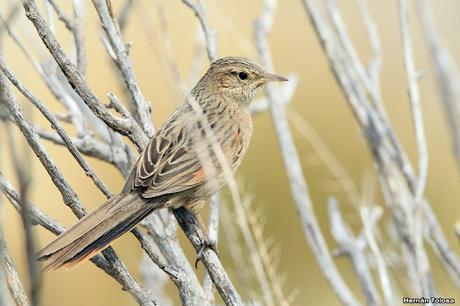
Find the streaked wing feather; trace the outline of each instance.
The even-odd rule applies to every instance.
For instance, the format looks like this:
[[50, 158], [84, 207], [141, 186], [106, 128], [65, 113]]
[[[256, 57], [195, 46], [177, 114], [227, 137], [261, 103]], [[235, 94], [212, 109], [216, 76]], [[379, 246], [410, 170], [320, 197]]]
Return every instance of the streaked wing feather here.
[[[183, 119], [178, 116], [169, 120], [150, 141], [148, 145], [137, 161], [133, 170], [124, 188], [143, 189], [143, 197], [150, 198], [180, 192], [194, 188], [221, 174], [222, 170], [215, 154], [207, 150], [211, 149], [207, 145], [192, 146], [192, 140], [199, 136], [206, 137], [203, 128], [199, 122], [192, 124], [189, 117]], [[220, 122], [219, 127], [212, 130], [216, 133], [216, 138], [221, 141], [220, 145], [232, 168], [240, 162], [243, 145], [243, 140], [238, 126], [230, 122], [227, 124]], [[216, 126], [214, 121], [210, 119], [210, 126]], [[187, 130], [186, 126], [193, 126], [196, 128]], [[205, 174], [204, 167], [209, 173]], [[214, 119], [218, 116], [209, 116]], [[206, 163], [205, 167], [200, 162]], [[194, 134], [195, 138], [190, 135]]]
[[151, 140], [148, 146], [137, 162], [136, 170], [137, 174], [134, 180], [133, 188], [144, 187], [148, 187], [143, 193], [143, 197], [147, 198], [151, 198], [167, 194], [188, 190], [205, 182], [205, 178], [203, 169], [199, 159], [189, 143], [184, 141], [188, 138], [183, 137], [183, 130], [169, 129], [167, 136], [163, 136], [161, 132]]

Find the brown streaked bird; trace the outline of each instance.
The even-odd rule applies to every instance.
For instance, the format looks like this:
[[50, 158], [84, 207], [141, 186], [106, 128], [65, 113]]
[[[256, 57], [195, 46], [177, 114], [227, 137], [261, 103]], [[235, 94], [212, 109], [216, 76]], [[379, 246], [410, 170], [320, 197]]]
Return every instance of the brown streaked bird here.
[[38, 253], [38, 258], [44, 262], [43, 269], [48, 270], [64, 267], [72, 267], [91, 257], [108, 246], [121, 235], [135, 227], [138, 223], [155, 210], [164, 207], [174, 208], [185, 206], [197, 215], [204, 232], [206, 232], [198, 212], [210, 195], [219, 190], [225, 183], [222, 164], [214, 145], [218, 144], [231, 170], [235, 171], [241, 162], [250, 142], [253, 127], [249, 106], [256, 92], [266, 83], [276, 81], [287, 81], [287, 79], [267, 72], [260, 66], [249, 59], [238, 57], [225, 57], [212, 63], [210, 67], [185, 100], [155, 134], [139, 157], [126, 181], [121, 193], [113, 197], [100, 207], [91, 212], [72, 227], [60, 235]]

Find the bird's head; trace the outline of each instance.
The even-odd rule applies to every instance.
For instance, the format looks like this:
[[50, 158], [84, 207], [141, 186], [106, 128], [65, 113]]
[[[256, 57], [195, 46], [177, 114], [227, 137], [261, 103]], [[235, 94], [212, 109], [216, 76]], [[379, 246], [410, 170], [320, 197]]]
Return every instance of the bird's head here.
[[264, 84], [269, 82], [288, 81], [283, 77], [269, 73], [262, 67], [253, 61], [249, 59], [241, 57], [224, 57], [213, 62], [206, 73], [197, 85], [197, 89], [205, 90], [207, 94], [218, 94], [225, 98], [230, 99], [238, 103], [245, 105], [249, 105], [257, 91], [262, 88]]

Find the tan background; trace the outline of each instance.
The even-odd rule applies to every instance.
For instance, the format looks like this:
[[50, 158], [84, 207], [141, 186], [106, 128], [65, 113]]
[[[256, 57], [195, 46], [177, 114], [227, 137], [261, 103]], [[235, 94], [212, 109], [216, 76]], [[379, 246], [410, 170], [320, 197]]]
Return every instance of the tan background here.
[[[368, 152], [360, 136], [353, 117], [332, 76], [300, 1], [284, 0], [279, 3], [272, 34], [270, 39], [275, 67], [279, 74], [298, 73], [300, 82], [290, 108], [299, 112], [321, 136], [361, 189], [364, 181], [378, 186]], [[255, 205], [262, 207], [266, 221], [265, 234], [274, 238], [280, 249], [280, 271], [287, 275], [286, 291], [299, 290], [295, 305], [338, 305], [338, 301], [323, 277], [305, 240], [290, 195], [281, 158], [269, 115], [263, 114], [255, 117], [255, 132], [252, 145], [239, 173], [244, 189], [254, 197]], [[421, 90], [430, 161], [427, 194], [455, 251], [460, 254], [460, 250], [452, 229], [460, 213], [459, 197], [460, 193], [459, 173], [452, 155], [447, 129], [424, 44], [420, 36], [417, 20], [413, 18], [414, 44], [417, 67], [422, 70]], [[164, 45], [159, 30], [158, 16], [152, 1], [144, 1], [134, 11], [125, 35], [126, 40], [132, 43], [131, 56], [138, 81], [146, 98], [152, 101], [153, 116], [157, 127], [162, 123], [178, 101], [161, 56]], [[411, 158], [415, 163], [415, 149], [407, 98], [398, 24], [397, 1], [372, 0], [368, 2], [381, 34], [384, 58], [382, 88], [385, 104], [395, 128]], [[130, 296], [120, 290], [119, 285], [91, 264], [86, 264], [78, 269], [47, 273], [43, 279], [44, 305], [74, 306], [81, 305], [135, 305]], [[260, 1], [221, 1], [205, 1], [211, 25], [218, 31], [219, 56], [236, 55], [256, 58], [252, 37], [254, 17], [262, 11]], [[299, 134], [294, 133], [319, 220], [331, 248], [335, 246], [329, 234], [326, 204], [327, 195], [334, 194], [342, 201], [345, 217], [358, 231], [361, 225], [357, 214], [347, 201], [331, 174], [319, 160], [312, 148]], [[196, 21], [191, 11], [179, 1], [163, 1], [171, 36], [173, 55], [179, 66], [181, 75], [187, 79], [194, 50]], [[104, 99], [108, 91], [120, 93], [120, 85], [115, 77], [108, 57], [100, 42], [96, 28], [98, 24], [93, 8], [88, 1], [87, 30], [87, 50], [88, 54], [87, 79], [98, 96]], [[46, 173], [37, 161], [33, 158], [33, 182], [31, 198], [44, 210], [67, 225], [75, 223], [75, 217], [62, 204], [62, 200]], [[58, 146], [45, 143], [55, 160], [75, 187], [83, 203], [90, 209], [97, 207], [104, 199], [67, 152]], [[460, 24], [460, 4], [455, 0], [430, 1], [441, 31], [455, 56], [460, 59], [460, 40], [457, 35]], [[38, 96], [57, 111], [62, 109], [53, 99], [43, 84], [33, 73], [16, 46], [8, 38], [4, 47], [6, 61], [21, 80]], [[7, 241], [21, 273], [25, 273], [22, 229], [17, 215], [5, 201], [2, 215]], [[367, 61], [370, 54], [366, 33], [353, 1], [340, 1], [350, 31], [362, 57]], [[138, 264], [142, 254], [138, 244], [129, 234], [115, 243], [115, 247], [134, 275], [138, 276]], [[92, 159], [91, 164], [114, 193], [121, 187], [123, 179], [113, 168]], [[430, 253], [440, 295], [460, 299], [458, 292], [448, 280], [446, 273]], [[347, 258], [341, 258], [336, 261], [357, 295], [362, 296]], [[139, 14], [143, 14], [154, 24], [150, 33], [157, 41], [155, 53], [145, 37]], [[0, 149], [2, 165], [7, 177], [15, 183], [7, 152], [3, 143]], [[25, 41], [37, 41], [37, 35], [26, 20], [19, 32]], [[72, 39], [60, 25], [57, 33], [66, 48], [71, 51]], [[51, 234], [39, 228], [39, 243], [41, 247], [52, 238]], [[188, 242], [183, 239], [182, 244], [193, 260], [194, 255]], [[379, 192], [371, 199], [383, 205]], [[63, 7], [70, 12], [67, 1], [60, 0]], [[36, 120], [45, 127], [49, 126], [37, 115]], [[229, 261], [222, 245], [224, 265]], [[0, 138], [5, 139], [4, 131], [0, 128]], [[122, 1], [113, 1], [117, 9]], [[208, 63], [204, 59], [203, 72]]]

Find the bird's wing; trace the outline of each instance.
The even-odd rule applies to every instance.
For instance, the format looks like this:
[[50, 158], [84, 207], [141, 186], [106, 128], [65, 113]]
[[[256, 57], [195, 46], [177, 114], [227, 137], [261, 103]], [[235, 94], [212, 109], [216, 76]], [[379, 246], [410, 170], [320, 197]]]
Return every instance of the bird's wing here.
[[208, 165], [217, 165], [216, 161], [215, 154], [207, 153], [208, 160], [204, 162], [195, 146], [192, 146], [190, 136], [185, 134], [185, 128], [172, 128], [165, 131], [159, 131], [150, 141], [148, 145], [140, 156], [125, 184], [123, 191], [134, 190], [143, 190], [142, 195], [147, 198], [151, 198], [187, 190], [200, 185], [206, 181], [212, 179], [221, 172], [221, 167], [217, 167], [209, 176], [210, 171], [206, 171], [206, 176], [204, 168], [208, 169]]

